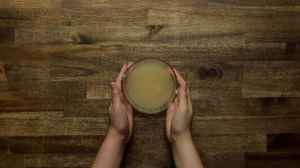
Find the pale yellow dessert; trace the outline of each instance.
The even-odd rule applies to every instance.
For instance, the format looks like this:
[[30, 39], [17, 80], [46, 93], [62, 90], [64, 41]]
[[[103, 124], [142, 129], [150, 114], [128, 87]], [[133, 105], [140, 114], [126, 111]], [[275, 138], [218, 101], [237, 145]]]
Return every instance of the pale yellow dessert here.
[[138, 110], [142, 112], [151, 113], [156, 113], [161, 111], [165, 109], [167, 105], [171, 100], [174, 96], [176, 87], [176, 83], [169, 66], [165, 63], [159, 60], [153, 59], [146, 59], [139, 62], [131, 67], [128, 72], [125, 84], [125, 94], [132, 105]]

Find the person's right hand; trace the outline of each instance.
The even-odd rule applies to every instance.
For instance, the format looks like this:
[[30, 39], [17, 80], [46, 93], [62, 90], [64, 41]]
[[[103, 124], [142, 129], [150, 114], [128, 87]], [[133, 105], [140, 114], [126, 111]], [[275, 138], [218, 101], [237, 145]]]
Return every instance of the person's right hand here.
[[132, 135], [133, 123], [133, 109], [132, 107], [126, 99], [123, 94], [122, 89], [122, 81], [126, 71], [132, 64], [132, 62], [131, 62], [127, 64], [124, 64], [122, 68], [115, 81], [111, 83], [112, 89], [112, 102], [109, 108], [110, 119], [111, 121], [109, 132], [110, 133], [117, 136], [116, 138], [124, 139], [125, 143], [129, 141]]
[[192, 109], [191, 99], [189, 94], [189, 90], [187, 88], [185, 80], [183, 78], [175, 68], [174, 70], [177, 81], [179, 85], [177, 89], [177, 95], [174, 100], [174, 101], [169, 104], [166, 115], [166, 121], [167, 137], [170, 142], [174, 142], [175, 141], [180, 137], [190, 136], [190, 127], [192, 119], [193, 110]]

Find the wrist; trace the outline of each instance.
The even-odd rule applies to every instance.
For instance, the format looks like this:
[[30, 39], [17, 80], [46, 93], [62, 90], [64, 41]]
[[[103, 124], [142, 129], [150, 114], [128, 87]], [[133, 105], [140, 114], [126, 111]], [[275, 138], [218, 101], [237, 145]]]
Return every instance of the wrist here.
[[191, 132], [192, 131], [188, 130], [181, 133], [178, 133], [174, 135], [173, 135], [171, 144], [172, 143], [174, 145], [182, 144], [183, 143], [188, 141], [192, 141], [192, 137]]
[[115, 128], [111, 127], [108, 129], [108, 132], [106, 136], [108, 138], [112, 139], [121, 143], [122, 143], [126, 144], [128, 140], [128, 137], [125, 135], [119, 133]]

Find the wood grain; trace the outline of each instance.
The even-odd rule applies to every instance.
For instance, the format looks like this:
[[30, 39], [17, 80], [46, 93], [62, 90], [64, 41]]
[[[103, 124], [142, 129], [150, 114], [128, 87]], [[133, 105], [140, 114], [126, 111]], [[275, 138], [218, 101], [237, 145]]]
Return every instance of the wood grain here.
[[[8, 84], [8, 85], [4, 83], [2, 88], [1, 89], [1, 94], [8, 95], [13, 98], [10, 99], [40, 99], [47, 98], [56, 99], [60, 99], [65, 100], [63, 99], [85, 98], [86, 96], [86, 83], [84, 82], [54, 82], [32, 81], [23, 81], [21, 82], [12, 82]], [[7, 98], [3, 97], [1, 97], [5, 99]], [[23, 88], [25, 87], [26, 89]]]
[[299, 5], [299, 3], [298, 1], [290, 0], [274, 0], [270, 1], [266, 0], [251, 0], [253, 1], [245, 0], [208, 0], [209, 4], [216, 5], [216, 4], [221, 5], [231, 5], [248, 6], [288, 6]]
[[24, 167], [24, 157], [20, 155], [9, 155], [1, 154], [0, 157], [1, 160], [0, 165], [1, 168], [8, 167], [15, 168]]
[[[271, 134], [282, 133], [297, 133], [299, 129], [299, 116], [268, 116], [264, 117], [258, 116], [235, 117], [231, 116], [223, 117], [195, 117], [193, 127], [193, 131], [195, 135], [241, 134], [249, 133], [250, 134], [260, 133], [262, 134], [267, 133]], [[105, 135], [105, 132], [108, 126], [108, 118], [52, 118], [40, 120], [38, 119], [0, 119], [1, 123], [1, 131], [0, 136], [49, 136], [80, 135]], [[136, 134], [146, 134], [150, 136], [154, 134], [153, 131], [155, 130], [157, 134], [164, 134], [164, 122], [162, 118], [155, 118], [151, 119], [139, 118], [136, 117], [135, 121], [136, 123], [136, 128], [144, 128], [148, 125], [152, 126], [148, 129], [140, 130], [136, 129]]]
[[[206, 97], [204, 96], [200, 98], [192, 100], [193, 104], [194, 115], [197, 116], [275, 116], [282, 115], [280, 116], [299, 115], [299, 110], [298, 105], [300, 101], [300, 98], [262, 98], [254, 99], [250, 98], [246, 99], [242, 99], [234, 97], [220, 97], [210, 96]], [[75, 100], [66, 102], [64, 108], [63, 106], [65, 117], [102, 117], [108, 115], [108, 108], [110, 104], [111, 100], [109, 99], [105, 99]], [[0, 107], [7, 108], [7, 110], [14, 110], [10, 107], [1, 106], [0, 103]], [[165, 117], [160, 115], [156, 118]], [[16, 107], [17, 111], [20, 108]], [[32, 109], [35, 109], [33, 106]], [[39, 109], [37, 106], [36, 109]], [[48, 108], [51, 109], [51, 107]]]
[[[258, 8], [247, 9], [243, 8], [213, 8], [205, 8], [197, 11], [191, 10], [180, 10], [176, 11], [160, 10], [151, 10], [150, 12], [149, 23], [155, 25], [166, 25], [164, 31], [160, 31], [155, 38], [158, 39], [164, 39], [179, 38], [183, 40], [186, 39], [200, 38], [207, 35], [218, 36], [244, 34], [247, 41], [252, 42], [252, 41], [277, 42], [283, 41], [296, 42], [298, 35], [297, 33], [299, 29], [296, 17], [300, 14], [296, 11], [264, 10]], [[295, 23], [294, 27], [289, 26], [290, 23]], [[276, 19], [272, 18], [276, 15]], [[288, 32], [294, 32], [291, 34]], [[220, 26], [215, 26], [216, 24]]]
[[293, 43], [275, 42], [250, 42], [246, 43], [246, 49], [247, 47], [245, 54], [246, 56], [244, 57], [246, 61], [270, 61], [268, 60], [277, 61], [294, 61], [299, 60], [299, 57], [297, 57], [298, 52], [297, 49], [297, 43]]
[[[169, 0], [161, 1], [121, 0], [0, 0], [0, 168], [55, 168], [84, 168], [90, 167], [105, 136], [109, 123], [108, 107], [111, 100], [110, 82], [114, 80], [122, 65], [127, 62], [149, 57], [158, 58], [168, 62], [182, 73], [191, 91], [194, 113], [192, 128], [194, 141], [207, 168], [227, 167], [238, 168], [267, 167], [299, 167], [298, 146], [298, 137], [300, 128], [299, 101], [299, 89], [300, 19], [300, 3], [295, 0]], [[134, 136], [128, 147], [122, 167], [135, 168], [156, 168], [175, 167], [165, 133], [165, 112], [149, 116], [135, 111]]]
[[5, 43], [13, 43], [15, 39], [15, 30], [12, 28], [0, 28], [0, 44]]
[[299, 69], [300, 65], [298, 62], [280, 61], [275, 61], [273, 62], [252, 62], [244, 64], [245, 72], [243, 76], [243, 97], [299, 97], [299, 89], [298, 85], [300, 77], [300, 73]]
[[285, 167], [285, 166], [289, 168], [295, 168], [299, 166], [299, 153], [282, 153], [279, 152], [275, 153], [250, 153], [245, 156], [250, 160], [247, 163], [247, 167], [251, 168], [254, 167], [258, 167], [256, 168], [263, 167], [270, 168], [268, 167], [276, 168]]

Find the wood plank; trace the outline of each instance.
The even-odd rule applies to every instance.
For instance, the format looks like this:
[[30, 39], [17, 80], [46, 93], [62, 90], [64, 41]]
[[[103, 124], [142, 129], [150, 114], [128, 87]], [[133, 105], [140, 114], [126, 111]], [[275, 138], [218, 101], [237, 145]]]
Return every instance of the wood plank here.
[[48, 64], [38, 65], [31, 64], [33, 65], [12, 64], [6, 64], [6, 75], [9, 81], [16, 81], [18, 82], [23, 81], [27, 81], [36, 80], [45, 81], [49, 80], [50, 76], [50, 70]]
[[44, 146], [45, 142], [45, 138], [43, 137], [31, 138], [33, 137], [2, 137], [1, 140], [8, 145], [10, 154], [14, 154], [32, 153], [43, 153], [46, 151]]
[[300, 89], [298, 84], [300, 80], [300, 65], [298, 62], [288, 61], [278, 61], [270, 62], [263, 61], [259, 62], [250, 62], [244, 63], [243, 86], [242, 90], [243, 94], [243, 97], [250, 97], [254, 98], [261, 97], [299, 97], [299, 91]]
[[[17, 9], [15, 14], [17, 18], [25, 18], [16, 21], [16, 43], [20, 44], [27, 43], [66, 43], [89, 44], [95, 43], [97, 41], [119, 38], [123, 38], [123, 40], [128, 40], [136, 38], [142, 39], [143, 34], [147, 35], [147, 30], [145, 29], [146, 19], [146, 9], [139, 9], [125, 8], [121, 9], [109, 7], [102, 8], [92, 9], [51, 9], [47, 8], [35, 9]], [[122, 32], [126, 33], [128, 34], [122, 34]], [[135, 30], [135, 33], [131, 32]]]
[[[13, 20], [17, 18], [14, 16], [14, 9], [13, 7], [9, 5], [8, 8], [0, 8], [0, 27], [5, 28], [14, 28], [16, 24], [16, 22], [17, 21]], [[11, 3], [13, 1], [6, 0]], [[3, 2], [2, 0], [0, 3]]]
[[268, 144], [267, 149], [268, 147], [268, 152], [298, 152], [300, 148], [299, 144], [300, 140], [300, 134], [271, 134], [267, 136], [268, 142]]
[[[170, 0], [162, 2], [157, 0], [151, 1], [152, 2], [137, 0], [132, 0], [125, 2], [118, 0], [107, 1], [99, 0], [84, 0], [53, 0], [55, 1], [48, 0], [41, 2], [37, 0], [15, 0], [11, 2], [5, 2], [8, 0], [6, 0], [2, 3], [6, 5], [11, 4], [15, 4], [15, 7], [20, 8], [67, 8], [65, 9], [91, 8], [108, 7], [106, 6], [112, 7], [116, 7], [116, 6], [124, 8], [132, 7], [135, 6], [140, 8], [161, 7], [167, 7], [178, 8], [184, 6], [198, 6], [207, 5], [207, 0], [202, 0], [198, 1], [192, 0], [188, 0], [183, 2], [174, 0]], [[14, 7], [10, 5], [9, 5], [8, 7]]]
[[67, 117], [107, 117], [108, 113], [108, 109], [111, 102], [111, 100], [110, 99], [104, 100], [90, 99], [92, 100], [80, 100], [70, 101], [66, 102], [64, 110], [64, 116]]
[[62, 167], [72, 168], [79, 167], [91, 167], [92, 164], [96, 155], [97, 154], [68, 154], [70, 155], [64, 154], [27, 154], [23, 157], [25, 158], [25, 162], [24, 166], [29, 168], [30, 167], [34, 168], [45, 167], [45, 168]]
[[42, 136], [71, 135], [104, 135], [107, 128], [108, 123], [108, 119], [98, 118], [51, 118], [49, 119], [27, 119], [29, 120], [23, 119], [1, 119], [1, 136], [34, 136], [32, 137]]
[[42, 51], [41, 47], [35, 46], [18, 47], [14, 45], [6, 45], [0, 47], [3, 54], [0, 56], [0, 60], [2, 63], [2, 67], [4, 67], [5, 77], [11, 82], [33, 81], [34, 80], [45, 81], [49, 80], [50, 76], [50, 71], [48, 57], [46, 52]]
[[[162, 58], [161, 59], [174, 61], [174, 63], [181, 61], [186, 62], [191, 62], [196, 59], [200, 59], [203, 61], [238, 61], [242, 60], [239, 55], [243, 54], [245, 48], [245, 44], [241, 36], [236, 36], [234, 37], [205, 37], [201, 38], [198, 42], [193, 43], [183, 42], [178, 41], [173, 43], [151, 42], [133, 42], [129, 43], [115, 42], [103, 42], [91, 45], [53, 45], [48, 47], [47, 51], [56, 55], [64, 55], [64, 56], [72, 54], [78, 56], [79, 54], [84, 55], [87, 57], [93, 57], [100, 56], [104, 58], [113, 60], [117, 62], [120, 62], [124, 60], [130, 60], [134, 61], [141, 58], [150, 57]], [[190, 59], [185, 59], [188, 57]]]
[[6, 28], [0, 27], [0, 44], [9, 44], [14, 43], [15, 37], [15, 29], [11, 28]]
[[245, 162], [244, 153], [240, 153], [237, 152], [233, 153], [226, 153], [208, 154], [204, 155], [203, 157], [204, 166], [208, 168], [217, 168], [222, 167], [225, 165], [232, 168], [244, 168], [245, 166]]
[[[165, 137], [166, 136], [160, 133], [162, 132], [157, 132], [158, 134], [152, 136], [152, 138], [146, 136], [141, 134], [135, 134], [133, 139], [129, 145], [127, 151], [127, 153], [124, 158], [124, 167], [157, 167], [171, 167], [172, 164], [171, 159], [171, 155], [170, 150], [168, 147], [168, 143]], [[142, 137], [144, 138], [137, 138], [137, 136]], [[161, 126], [160, 129], [162, 129]], [[154, 131], [157, 129], [153, 130]]]
[[[211, 45], [200, 45], [192, 47], [177, 45], [167, 45], [156, 43], [132, 43], [128, 44], [116, 43], [103, 43], [88, 47], [79, 45], [73, 46], [68, 45], [58, 46], [41, 46], [37, 49], [38, 46], [14, 47], [7, 47], [7, 46], [0, 48], [5, 51], [1, 58], [2, 62], [13, 65], [17, 63], [23, 65], [30, 65], [35, 67], [37, 71], [43, 71], [42, 67], [39, 69], [38, 63], [48, 66], [48, 53], [54, 57], [49, 60], [54, 66], [62, 60], [66, 63], [59, 63], [62, 64], [71, 63], [70, 68], [79, 71], [82, 66], [76, 69], [75, 65], [80, 60], [86, 62], [86, 65], [90, 71], [95, 70], [97, 64], [101, 64], [103, 66], [112, 66], [112, 61], [117, 64], [113, 66], [113, 67], [116, 72], [121, 64], [130, 60], [133, 61], [147, 57], [155, 57], [167, 60], [173, 65], [184, 70], [192, 70], [193, 73], [197, 73], [197, 70], [193, 70], [193, 68], [182, 68], [182, 64], [192, 66], [196, 66], [195, 62], [199, 63], [203, 66], [208, 66], [198, 70], [206, 74], [211, 71], [220, 71], [227, 66], [227, 67], [238, 68], [238, 66], [226, 61], [245, 60], [281, 60], [298, 59], [286, 53], [286, 45], [273, 45], [273, 43], [268, 47], [269, 44], [263, 43], [256, 43], [253, 45], [248, 46], [247, 52], [243, 51], [243, 45], [235, 51], [229, 47], [228, 49], [225, 48], [216, 53], [212, 42]], [[230, 39], [225, 39], [220, 41], [225, 43]], [[294, 53], [297, 54], [298, 49], [297, 44]], [[103, 55], [99, 56], [99, 47], [102, 54]], [[226, 54], [220, 57], [221, 52]], [[94, 60], [94, 64], [88, 60]], [[220, 46], [216, 46], [216, 48], [223, 48]], [[243, 57], [239, 56], [244, 53]], [[122, 54], [122, 59], [119, 58]], [[22, 54], [24, 56], [18, 56]]]
[[0, 99], [4, 100], [11, 99], [41, 99], [45, 98], [58, 99], [78, 99], [82, 98], [82, 99], [86, 97], [86, 83], [84, 82], [51, 82], [29, 81], [25, 81], [21, 82], [15, 82], [7, 84], [0, 84], [2, 85], [1, 90], [1, 94], [7, 97], [1, 97]]
[[255, 134], [253, 135], [227, 135], [205, 136], [194, 136], [193, 138], [196, 145], [199, 150], [200, 151], [206, 153], [213, 153], [215, 154], [220, 153], [224, 153], [229, 152], [227, 153], [242, 152], [249, 152], [253, 151], [258, 152], [256, 151], [265, 152], [267, 149], [267, 142], [266, 144], [267, 139], [265, 135], [259, 134]]
[[0, 163], [0, 167], [3, 168], [9, 167], [12, 168], [17, 168], [24, 167], [24, 156], [20, 155], [9, 155], [1, 154], [0, 157], [1, 162]]
[[[66, 12], [56, 17], [59, 12], [46, 12], [45, 18], [40, 16], [36, 19], [37, 23], [42, 22], [49, 24], [35, 24], [23, 27], [22, 22], [16, 32], [16, 43], [52, 43], [56, 42], [65, 43], [84, 43], [85, 39], [89, 39], [89, 43], [93, 43], [97, 41], [142, 41], [149, 40], [178, 42], [178, 39], [195, 43], [203, 37], [212, 36], [231, 37], [246, 34], [247, 41], [284, 42], [299, 42], [299, 35], [298, 18], [299, 12], [287, 8], [287, 10], [277, 9], [252, 8], [248, 9], [244, 8], [235, 8], [201, 7], [199, 11], [197, 8], [188, 8], [172, 10], [158, 9], [150, 9], [147, 11], [136, 11], [144, 14], [143, 17], [136, 17], [142, 15], [132, 15], [132, 12], [127, 12], [122, 9], [116, 10], [110, 13], [110, 18], [117, 18], [111, 22], [107, 22], [105, 12], [99, 14], [99, 10], [95, 10], [91, 10], [88, 14], [79, 14], [73, 11]], [[98, 16], [96, 17], [90, 17], [86, 20], [97, 19], [92, 21], [81, 22], [87, 16]], [[124, 12], [126, 17], [120, 17]], [[126, 25], [126, 23], [136, 23], [131, 25]], [[294, 22], [294, 26], [288, 26]], [[80, 19], [69, 19], [74, 17]], [[82, 36], [83, 40], [79, 40]], [[147, 18], [147, 23], [144, 22]], [[214, 26], [217, 24], [221, 26]]]
[[[214, 36], [233, 36], [238, 35], [244, 33], [243, 30], [244, 22], [241, 22], [241, 19], [234, 15], [239, 13], [235, 10], [231, 10], [231, 12], [222, 9], [214, 8], [201, 8], [197, 10], [192, 8], [187, 8], [189, 9], [179, 10], [153, 9], [150, 9], [149, 12], [148, 25], [163, 25], [162, 29], [151, 39], [158, 40], [178, 39], [187, 40], [194, 39], [196, 42], [196, 39], [201, 39], [201, 37]], [[218, 26], [214, 26], [217, 24]]]
[[287, 153], [273, 152], [270, 152], [266, 153], [249, 153], [246, 155], [247, 161], [247, 168], [262, 168], [260, 167], [267, 168], [283, 168], [281, 167], [294, 168], [299, 167], [300, 161], [299, 159], [300, 157], [299, 153]]
[[289, 43], [279, 42], [247, 42], [246, 44], [246, 48], [247, 48], [244, 56], [243, 57], [245, 61], [299, 61], [299, 57], [298, 56], [299, 52], [299, 48], [300, 48], [298, 43], [292, 43], [294, 42]]
[[18, 154], [27, 153], [96, 153], [98, 150], [103, 140], [104, 136], [58, 136], [58, 137], [55, 136], [51, 137], [7, 137], [9, 138], [4, 137], [0, 138], [0, 146], [7, 150], [7, 152], [9, 148], [10, 153]]
[[0, 82], [4, 82], [7, 81], [6, 72], [5, 64], [4, 64], [0, 62]]
[[[300, 111], [298, 107], [300, 100], [299, 98], [272, 98], [244, 99], [233, 97], [226, 97], [218, 96], [220, 97], [210, 96], [206, 97], [204, 96], [200, 98], [192, 100], [193, 108], [195, 116], [276, 116], [280, 115], [285, 116], [291, 116], [298, 115]], [[65, 102], [64, 111], [64, 115], [67, 117], [102, 117], [108, 115], [108, 108], [110, 104], [110, 98], [106, 99], [99, 99], [77, 100], [73, 100]], [[1, 101], [0, 106], [1, 108]]]
[[265, 0], [250, 0], [252, 1], [246, 0], [208, 0], [208, 3], [212, 5], [230, 5], [247, 6], [278, 6], [282, 7], [283, 6], [287, 6], [300, 5], [299, 1], [289, 0], [271, 0], [273, 1]]
[[[51, 43], [55, 42], [66, 43], [84, 43], [85, 39], [89, 39], [89, 43], [93, 43], [97, 41], [116, 41], [120, 40], [124, 41], [142, 41], [149, 40], [178, 42], [178, 39], [194, 43], [204, 37], [211, 36], [232, 37], [246, 33], [246, 38], [250, 41], [279, 41], [298, 42], [299, 30], [297, 17], [300, 13], [295, 10], [267, 9], [261, 8], [236, 8], [200, 7], [201, 10], [189, 7], [181, 9], [169, 10], [153, 8], [148, 10], [131, 8], [110, 9], [113, 7], [103, 7], [99, 9], [86, 11], [86, 9], [76, 10], [46, 10], [35, 17], [30, 16], [29, 12], [21, 11], [19, 17], [22, 17], [22, 12], [27, 17], [27, 21], [20, 20], [19, 28], [16, 31], [16, 43]], [[34, 22], [28, 25], [30, 18], [34, 18]], [[294, 22], [294, 26], [288, 26]], [[217, 24], [221, 26], [214, 26]]]
[[224, 80], [216, 81], [210, 80], [212, 81], [208, 81], [202, 80], [204, 81], [188, 82], [187, 86], [188, 85], [190, 89], [191, 98], [194, 99], [198, 99], [206, 97], [219, 97], [217, 96], [224, 97], [231, 97], [240, 98], [241, 96], [241, 82], [239, 81], [228, 81]]
[[63, 117], [63, 112], [59, 111], [55, 111], [47, 112], [42, 111], [42, 112], [10, 112], [1, 112], [0, 114], [0, 118], [3, 119], [45, 119], [50, 118]]
[[48, 61], [48, 56], [46, 51], [44, 51], [48, 49], [44, 46], [37, 46], [29, 45], [25, 46], [7, 45], [0, 45], [1, 53], [0, 60], [2, 64], [7, 65], [5, 64], [12, 65], [16, 64], [19, 65], [33, 65], [37, 66], [37, 65], [41, 66], [42, 65], [46, 66]]
[[61, 0], [45, 0], [41, 1], [37, 0], [14, 0], [15, 6], [17, 8], [54, 8], [62, 6], [59, 4], [61, 4]]
[[[50, 62], [51, 66], [51, 80], [55, 81], [76, 80], [91, 80], [110, 81], [115, 78], [123, 63], [113, 62], [117, 59], [108, 59], [100, 57], [99, 54], [95, 55], [94, 56], [95, 52], [91, 51], [86, 52], [82, 53], [79, 50], [78, 54], [70, 54], [73, 52], [66, 53], [62, 53], [58, 54], [54, 53], [53, 55], [51, 54]], [[109, 70], [108, 67], [112, 67]], [[88, 55], [88, 57], [85, 56]]]
[[207, 5], [207, 0], [197, 0], [199, 1], [193, 0], [180, 1], [174, 0], [168, 0], [161, 2], [163, 1], [155, 0], [151, 1], [133, 0], [129, 0], [125, 2], [120, 0], [102, 1], [104, 0], [96, 1], [92, 0], [88, 0], [87, 2], [83, 0], [71, 0], [73, 1], [67, 0], [62, 0], [62, 4], [63, 8], [89, 8], [107, 6], [127, 8], [133, 7], [144, 8], [164, 7], [175, 8], [179, 8], [185, 6], [195, 6], [199, 7], [200, 6]]
[[64, 107], [65, 101], [61, 100], [43, 99], [35, 99], [33, 100], [0, 100], [0, 113], [5, 112], [41, 112], [46, 111], [44, 112], [51, 111], [64, 111]]
[[62, 43], [60, 44], [68, 43], [91, 44], [96, 42], [109, 41], [122, 41], [126, 42], [135, 41], [144, 41], [148, 36], [148, 30], [141, 26], [103, 26], [99, 24], [94, 24], [79, 26], [70, 27], [70, 26], [49, 25], [45, 26], [37, 26], [30, 28], [20, 28], [16, 30], [15, 37], [15, 44], [33, 44]]
[[10, 8], [14, 7], [14, 1], [10, 0], [1, 0], [0, 4], [1, 8]]
[[45, 153], [91, 153], [96, 154], [99, 149], [104, 139], [104, 136], [97, 136], [93, 135], [91, 136], [72, 136], [46, 137], [45, 140], [45, 146], [44, 144]]
[[[209, 135], [232, 134], [268, 134], [291, 133], [299, 133], [299, 116], [268, 116], [264, 117], [260, 116], [237, 117], [231, 116], [223, 116], [221, 117], [194, 117], [193, 130], [194, 135]], [[109, 122], [107, 118], [55, 118], [39, 120], [40, 119], [0, 119], [0, 136], [42, 136], [85, 135], [104, 135]], [[136, 129], [136, 134], [152, 136], [158, 135], [164, 135], [164, 118], [156, 118], [158, 117], [150, 118], [136, 117], [135, 119], [136, 127], [141, 129]]]
[[199, 116], [229, 116], [227, 115], [236, 116], [271, 116], [286, 115], [284, 116], [293, 115], [299, 115], [299, 110], [298, 106], [300, 99], [296, 98], [261, 98], [251, 99], [253, 98], [245, 99], [238, 98], [222, 97], [211, 97], [205, 97], [198, 99], [194, 100], [193, 103], [194, 115]]
[[89, 100], [106, 99], [111, 99], [111, 88], [109, 84], [110, 83], [105, 83], [93, 80], [91, 80], [87, 82], [87, 99]]
[[3, 154], [8, 154], [9, 152], [9, 146], [7, 142], [7, 138], [0, 138], [0, 153]]
[[236, 134], [240, 133], [241, 134], [246, 132], [250, 134], [267, 133], [273, 134], [280, 133], [295, 133], [299, 132], [299, 118], [296, 116], [291, 116], [287, 117], [283, 116], [265, 116], [267, 117], [257, 116], [240, 117], [232, 116], [223, 116], [219, 117], [195, 117], [193, 125], [194, 134]]
[[[247, 39], [247, 42], [283, 42], [294, 43], [298, 43], [300, 42], [299, 39], [300, 35], [298, 34], [299, 30], [287, 30], [283, 28], [285, 26], [281, 26], [282, 28], [273, 32], [268, 33], [269, 30], [263, 30], [262, 32], [258, 32], [261, 30], [255, 30], [258, 31], [254, 33], [252, 32], [248, 33], [245, 38]], [[285, 22], [294, 23], [294, 21], [293, 21], [287, 21]], [[276, 24], [276, 21], [273, 22], [275, 23], [268, 23], [271, 24]], [[297, 22], [296, 25], [299, 25]], [[297, 27], [296, 29], [298, 29]]]
[[[154, 9], [149, 11], [149, 25], [164, 25], [163, 29], [153, 38], [157, 40], [170, 40], [179, 38], [183, 40], [188, 39], [198, 39], [204, 36], [228, 35], [245, 34], [246, 41], [250, 42], [254, 41], [277, 42], [298, 42], [299, 30], [297, 18], [298, 12], [286, 10], [287, 11], [272, 9], [267, 10], [264, 8], [232, 8], [213, 7], [204, 9], [196, 11], [192, 9], [175, 11], [167, 10], [160, 10]], [[295, 26], [291, 27], [289, 23], [294, 23]]]
[[101, 7], [98, 8], [85, 8], [75, 9], [53, 8], [28, 8], [4, 9], [0, 9], [0, 12], [2, 12], [2, 16], [0, 19], [4, 20], [15, 20], [14, 25], [17, 28], [29, 28], [34, 26], [43, 25], [43, 26], [56, 24], [59, 26], [73, 26], [93, 25], [97, 24], [103, 26], [135, 26], [139, 25], [141, 26], [146, 24], [146, 18], [147, 10], [142, 8], [131, 8]]
[[[95, 154], [67, 154], [69, 155], [63, 154], [25, 154], [25, 167], [58, 167], [63, 165], [63, 167], [88, 167], [92, 164], [94, 160]], [[244, 167], [245, 162], [244, 161], [243, 153], [223, 153], [221, 154], [210, 154], [205, 156], [204, 161], [205, 165], [209, 168], [216, 168], [222, 165], [230, 165], [231, 167], [238, 168]], [[125, 156], [130, 156], [136, 158], [129, 161], [125, 160], [123, 166], [126, 167], [136, 168], [137, 167], [147, 167], [151, 168], [158, 167], [171, 166], [175, 164], [172, 161], [165, 158], [152, 157], [152, 159], [148, 156], [154, 156], [160, 153], [155, 152], [152, 154], [147, 152], [147, 157], [142, 158], [140, 154], [138, 157], [132, 153]], [[79, 164], [78, 162], [79, 159]]]
[[[96, 135], [89, 136], [62, 136], [40, 137], [0, 137], [0, 145], [1, 149], [8, 151], [9, 148], [10, 153], [18, 154], [27, 153], [92, 153], [96, 153], [104, 139], [103, 135], [98, 136]], [[197, 147], [201, 151], [207, 153], [237, 152], [262, 152], [266, 151], [266, 135], [219, 135], [217, 136], [194, 136], [194, 140]], [[149, 139], [149, 136], [145, 135], [135, 135], [131, 143], [132, 150], [135, 152], [138, 150], [141, 152], [145, 151], [145, 147], [150, 151], [158, 148], [152, 148], [154, 147], [148, 144], [161, 145], [161, 147], [167, 149], [168, 145], [164, 142], [165, 140], [165, 136], [154, 136], [153, 140]], [[149, 140], [153, 142], [154, 143], [149, 143]], [[166, 150], [164, 153], [168, 153]], [[149, 152], [145, 152], [146, 155]], [[233, 142], [229, 144], [228, 142]]]

